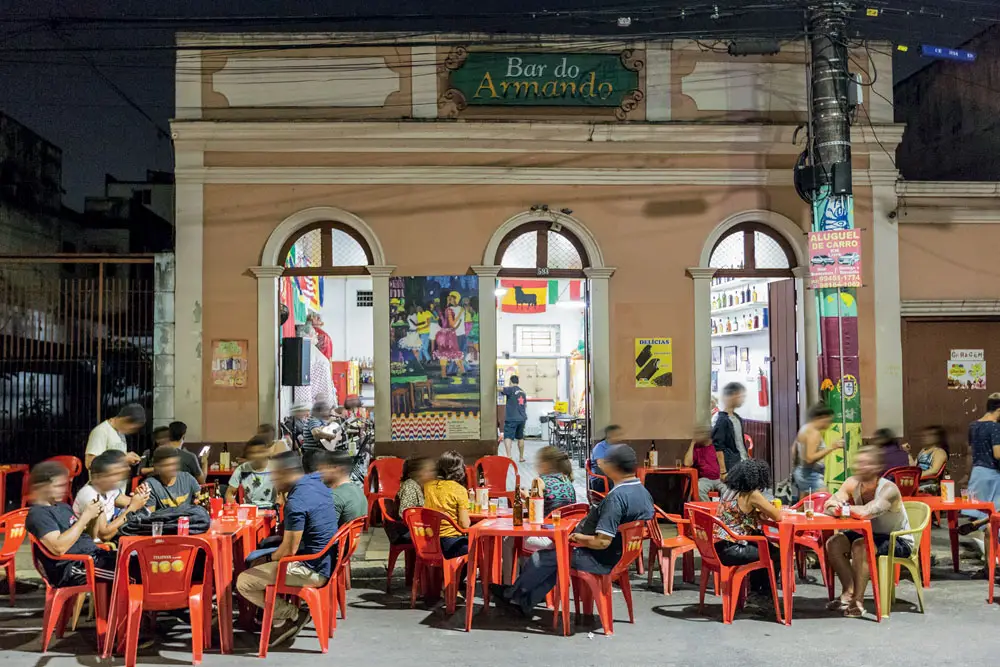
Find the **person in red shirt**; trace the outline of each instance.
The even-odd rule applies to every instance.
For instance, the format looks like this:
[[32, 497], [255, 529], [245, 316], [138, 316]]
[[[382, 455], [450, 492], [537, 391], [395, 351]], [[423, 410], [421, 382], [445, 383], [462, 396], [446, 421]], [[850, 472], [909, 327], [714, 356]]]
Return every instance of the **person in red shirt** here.
[[332, 340], [328, 334], [323, 330], [324, 323], [320, 315], [315, 313], [310, 313], [307, 318], [307, 322], [312, 325], [315, 336], [315, 345], [327, 360], [332, 360], [333, 352]]
[[695, 434], [685, 454], [683, 463], [687, 467], [694, 467], [698, 473], [698, 491], [700, 500], [707, 501], [709, 491], [715, 491], [721, 495], [726, 489], [726, 485], [720, 480], [720, 468], [718, 458], [712, 441], [711, 434], [707, 429], [698, 429]]

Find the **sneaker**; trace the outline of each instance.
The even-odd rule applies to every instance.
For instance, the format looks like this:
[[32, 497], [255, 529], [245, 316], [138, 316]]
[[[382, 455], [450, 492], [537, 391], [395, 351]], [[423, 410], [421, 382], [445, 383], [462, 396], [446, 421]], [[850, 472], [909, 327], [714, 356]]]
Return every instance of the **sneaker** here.
[[280, 624], [272, 627], [272, 638], [268, 646], [273, 648], [291, 640], [300, 632], [310, 618], [310, 614], [307, 609], [300, 610], [297, 618], [284, 621]]

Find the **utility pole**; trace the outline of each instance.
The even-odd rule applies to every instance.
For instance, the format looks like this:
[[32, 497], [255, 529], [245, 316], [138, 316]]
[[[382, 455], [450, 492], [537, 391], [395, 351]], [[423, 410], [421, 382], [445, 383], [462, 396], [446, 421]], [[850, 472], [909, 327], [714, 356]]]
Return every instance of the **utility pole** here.
[[[810, 55], [810, 131], [809, 158], [801, 189], [811, 200], [813, 212], [812, 231], [853, 230], [854, 226], [851, 155], [847, 21], [851, 7], [845, 0], [817, 0], [807, 11], [808, 40]], [[836, 488], [847, 478], [847, 457], [861, 445], [861, 411], [856, 288], [838, 288], [815, 289], [819, 344], [818, 372], [822, 399], [835, 413], [835, 425], [827, 437], [828, 441], [845, 440], [846, 450], [838, 458], [843, 464], [827, 465], [828, 485]]]

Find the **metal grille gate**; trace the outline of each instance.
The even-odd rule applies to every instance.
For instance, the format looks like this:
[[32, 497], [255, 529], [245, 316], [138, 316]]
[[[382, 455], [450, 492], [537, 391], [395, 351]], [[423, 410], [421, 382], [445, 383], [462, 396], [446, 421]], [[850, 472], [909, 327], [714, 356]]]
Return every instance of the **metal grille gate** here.
[[[115, 414], [124, 403], [140, 403], [151, 414], [153, 390], [153, 256], [107, 256], [60, 255], [39, 257], [0, 257], [0, 463], [34, 463], [62, 453], [83, 458], [88, 432], [99, 422]], [[149, 418], [146, 433], [136, 435], [148, 443]]]

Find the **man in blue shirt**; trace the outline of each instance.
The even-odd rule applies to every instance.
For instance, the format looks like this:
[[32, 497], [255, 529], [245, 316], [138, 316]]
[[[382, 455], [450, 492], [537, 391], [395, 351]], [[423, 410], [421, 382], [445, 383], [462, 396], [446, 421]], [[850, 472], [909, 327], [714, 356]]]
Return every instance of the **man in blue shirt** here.
[[[590, 457], [590, 461], [591, 473], [595, 475], [606, 475], [602, 471], [603, 461], [608, 451], [617, 444], [621, 442], [621, 427], [613, 424], [606, 427], [604, 438], [593, 447]], [[591, 489], [605, 494], [609, 489], [605, 488], [604, 480], [595, 478], [589, 480], [589, 485]]]
[[519, 386], [519, 379], [518, 375], [511, 375], [510, 380], [510, 385], [500, 391], [506, 398], [506, 405], [503, 438], [507, 457], [511, 458], [513, 441], [517, 441], [520, 462], [525, 462], [524, 453], [524, 429], [527, 418], [526, 413], [526, 394]]
[[[635, 452], [628, 445], [619, 445], [611, 448], [604, 456], [604, 472], [615, 485], [598, 507], [592, 507], [586, 518], [578, 524], [575, 532], [569, 536], [569, 541], [579, 547], [571, 550], [571, 568], [595, 574], [609, 574], [620, 559], [623, 551], [622, 539], [618, 531], [621, 524], [652, 519], [654, 515], [653, 499], [634, 473], [639, 466]], [[557, 563], [555, 549], [537, 551], [531, 556], [513, 586], [491, 585], [490, 590], [500, 604], [509, 606], [528, 616], [536, 605], [542, 601], [557, 581]]]
[[[259, 608], [265, 607], [265, 590], [267, 586], [275, 584], [279, 561], [287, 556], [319, 554], [326, 549], [337, 530], [337, 516], [333, 498], [319, 473], [304, 474], [301, 458], [295, 452], [285, 452], [270, 459], [272, 481], [278, 493], [288, 493], [284, 508], [284, 535], [280, 546], [269, 555], [269, 562], [247, 569], [238, 577], [236, 588], [243, 597]], [[275, 603], [271, 646], [277, 646], [293, 638], [301, 629], [309, 618], [309, 610], [300, 608], [278, 597]], [[322, 586], [329, 578], [333, 564], [329, 553], [320, 559], [288, 564], [285, 583], [292, 586]]]

